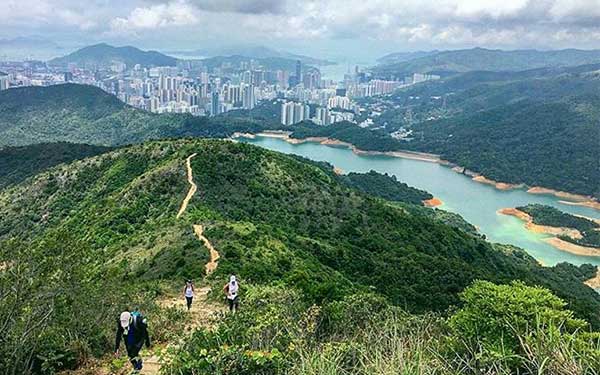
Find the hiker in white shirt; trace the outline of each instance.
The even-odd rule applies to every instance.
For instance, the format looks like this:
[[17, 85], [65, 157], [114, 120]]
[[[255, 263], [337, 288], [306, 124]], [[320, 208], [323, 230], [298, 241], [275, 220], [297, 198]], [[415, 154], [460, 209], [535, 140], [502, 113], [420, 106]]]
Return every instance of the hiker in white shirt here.
[[183, 290], [183, 293], [186, 299], [187, 306], [188, 312], [191, 308], [194, 295], [194, 286], [192, 280], [187, 280]]
[[224, 291], [227, 297], [228, 305], [229, 303], [229, 308], [231, 312], [237, 312], [239, 305], [239, 296], [238, 298], [239, 284], [235, 275], [231, 275], [230, 280], [224, 287]]

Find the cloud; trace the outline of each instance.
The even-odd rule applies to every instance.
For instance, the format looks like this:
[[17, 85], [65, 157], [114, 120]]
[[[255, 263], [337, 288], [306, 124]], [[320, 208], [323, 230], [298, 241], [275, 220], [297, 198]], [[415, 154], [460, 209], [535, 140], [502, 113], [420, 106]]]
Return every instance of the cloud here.
[[[199, 48], [205, 40], [231, 44], [243, 42], [285, 45], [309, 45], [347, 46], [354, 40], [368, 50], [369, 44], [377, 44], [391, 49], [456, 48], [478, 45], [488, 47], [518, 48], [561, 47], [600, 47], [600, 0], [321, 0], [85, 0], [3, 0], [4, 11], [0, 13], [0, 37], [37, 34], [89, 41], [106, 39], [124, 43], [134, 41], [139, 44], [159, 48], [169, 43]], [[360, 46], [351, 46], [353, 51], [360, 50]]]
[[248, 14], [283, 14], [286, 8], [287, 0], [205, 0], [197, 0], [193, 2], [197, 8], [211, 12], [224, 12]]
[[193, 25], [197, 23], [198, 19], [195, 15], [195, 11], [190, 5], [183, 1], [178, 1], [169, 3], [153, 5], [149, 7], [135, 7], [127, 17], [116, 17], [110, 23], [110, 32], [118, 34], [121, 33], [128, 33], [146, 30]]

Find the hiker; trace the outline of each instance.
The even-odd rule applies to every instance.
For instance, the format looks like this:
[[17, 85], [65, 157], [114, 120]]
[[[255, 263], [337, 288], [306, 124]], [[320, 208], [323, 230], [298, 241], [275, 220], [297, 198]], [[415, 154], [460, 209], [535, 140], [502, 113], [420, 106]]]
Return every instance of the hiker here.
[[146, 347], [150, 347], [150, 341], [147, 329], [147, 319], [143, 317], [141, 313], [137, 309], [133, 312], [125, 311], [121, 313], [117, 325], [115, 348], [115, 356], [119, 356], [119, 348], [122, 337], [123, 339], [127, 350], [127, 354], [134, 368], [134, 371], [138, 371], [142, 369], [143, 363], [139, 354], [145, 342]]
[[235, 313], [238, 309], [239, 305], [239, 300], [238, 296], [239, 284], [236, 279], [236, 275], [231, 275], [230, 280], [224, 287], [224, 291], [227, 297], [228, 302], [230, 311]]
[[192, 308], [191, 307], [194, 295], [194, 290], [195, 292], [194, 286], [192, 280], [188, 279], [184, 287], [183, 293], [185, 297], [188, 311]]

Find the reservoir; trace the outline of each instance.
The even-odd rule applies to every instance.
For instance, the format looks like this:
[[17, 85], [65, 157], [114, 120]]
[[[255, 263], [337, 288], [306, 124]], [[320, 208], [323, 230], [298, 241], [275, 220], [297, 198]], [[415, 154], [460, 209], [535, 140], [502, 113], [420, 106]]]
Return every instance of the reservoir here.
[[565, 212], [600, 219], [600, 211], [588, 207], [567, 205], [559, 202], [561, 199], [551, 195], [530, 194], [521, 189], [501, 191], [492, 186], [472, 181], [470, 177], [454, 172], [449, 168], [436, 163], [381, 155], [357, 155], [347, 148], [328, 146], [310, 142], [298, 144], [291, 144], [282, 139], [258, 136], [253, 139], [242, 138], [238, 140], [280, 152], [299, 155], [317, 161], [326, 161], [342, 169], [344, 173], [353, 172], [367, 172], [371, 170], [396, 176], [398, 180], [420, 189], [426, 190], [443, 201], [442, 209], [460, 214], [466, 220], [477, 227], [492, 242], [511, 244], [524, 249], [543, 264], [549, 266], [562, 262], [569, 262], [577, 265], [588, 263], [600, 266], [600, 257], [580, 256], [557, 249], [543, 241], [550, 235], [528, 231], [524, 226], [524, 222], [512, 216], [508, 216], [496, 213], [499, 209], [537, 203], [553, 206]]

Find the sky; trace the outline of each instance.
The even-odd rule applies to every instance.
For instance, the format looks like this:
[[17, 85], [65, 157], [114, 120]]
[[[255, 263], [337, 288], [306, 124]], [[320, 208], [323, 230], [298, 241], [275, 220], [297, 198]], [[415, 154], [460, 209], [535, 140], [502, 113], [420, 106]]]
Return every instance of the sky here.
[[26, 36], [44, 37], [68, 49], [100, 42], [166, 51], [199, 49], [224, 45], [252, 44], [341, 61], [345, 59], [374, 59], [390, 52], [479, 47], [510, 49], [535, 48], [539, 49], [580, 48], [600, 48], [600, 0], [447, 0], [429, 1], [407, 0], [86, 0], [0, 0], [3, 9], [0, 13], [0, 38], [8, 39]]

